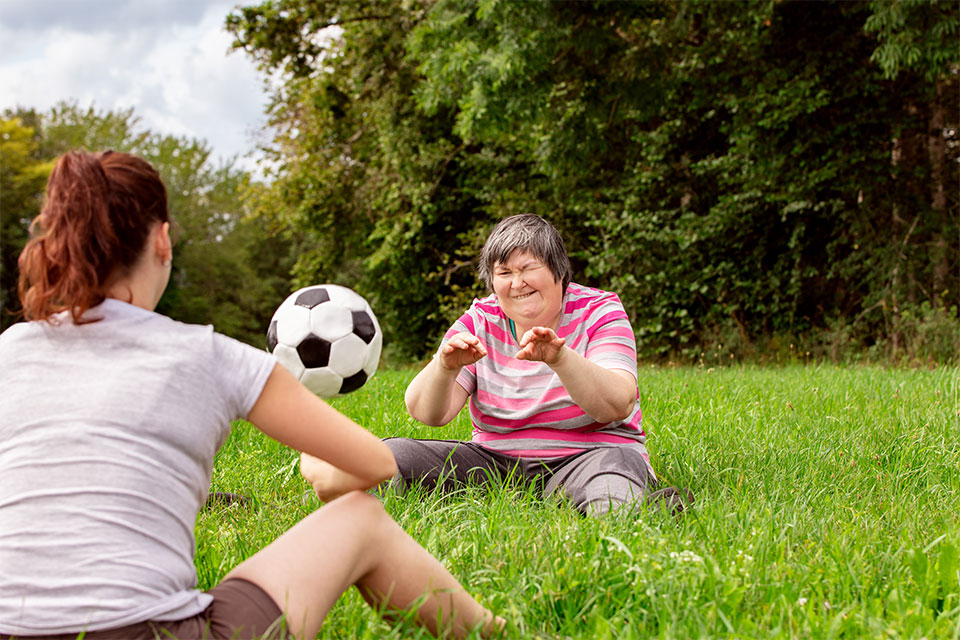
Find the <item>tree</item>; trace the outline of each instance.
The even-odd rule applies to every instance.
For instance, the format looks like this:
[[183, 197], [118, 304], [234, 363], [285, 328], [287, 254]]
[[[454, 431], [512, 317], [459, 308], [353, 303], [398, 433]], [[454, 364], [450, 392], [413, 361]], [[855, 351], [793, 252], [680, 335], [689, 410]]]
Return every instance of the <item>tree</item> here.
[[[891, 74], [876, 64], [889, 38], [904, 32], [921, 43], [923, 69], [955, 69], [958, 48], [925, 34], [931, 23], [948, 36], [956, 31], [957, 3], [911, 3], [900, 23], [890, 18], [885, 4], [780, 2], [738, 3], [656, 1], [640, 3], [468, 0], [405, 3], [282, 0], [240, 10], [227, 21], [237, 41], [269, 71], [285, 74], [271, 111], [277, 131], [275, 201], [289, 227], [306, 238], [346, 222], [361, 230], [328, 249], [323, 243], [299, 264], [302, 277], [340, 275], [375, 296], [387, 333], [413, 355], [426, 353], [468, 297], [481, 291], [470, 267], [491, 222], [512, 212], [536, 212], [551, 220], [568, 238], [578, 280], [619, 291], [631, 315], [644, 355], [698, 354], [704, 344], [719, 341], [745, 351], [762, 341], [803, 337], [811, 345], [850, 335], [861, 348], [895, 341], [905, 308], [958, 306], [958, 268], [957, 175], [939, 167], [955, 166], [956, 90], [936, 92], [928, 73]], [[942, 151], [912, 154], [911, 140], [927, 126], [935, 95], [944, 95], [943, 126], [928, 135]]]
[[[101, 112], [92, 107], [84, 109], [73, 103], [59, 103], [47, 115], [21, 109], [22, 117], [34, 123], [32, 153], [45, 160], [33, 171], [8, 165], [4, 147], [4, 229], [8, 222], [6, 211], [24, 211], [22, 215], [10, 218], [10, 234], [4, 233], [4, 260], [15, 260], [26, 238], [26, 225], [38, 212], [43, 186], [54, 158], [69, 149], [112, 149], [138, 154], [156, 167], [167, 187], [170, 214], [180, 229], [180, 241], [175, 250], [171, 281], [157, 309], [180, 321], [214, 324], [219, 331], [261, 347], [269, 316], [288, 293], [289, 245], [283, 238], [269, 232], [267, 223], [249, 218], [243, 195], [259, 188], [251, 184], [249, 176], [228, 161], [214, 167], [206, 142], [186, 138], [157, 134], [141, 129], [133, 109]], [[25, 185], [20, 190], [7, 189], [7, 178]], [[4, 271], [4, 287], [7, 292], [7, 274], [15, 283], [15, 272]]]
[[[957, 233], [960, 208], [956, 186], [956, 176], [960, 147], [957, 122], [960, 66], [955, 45], [960, 37], [960, 12], [955, 2], [912, 0], [885, 2], [872, 0], [872, 14], [866, 21], [864, 30], [876, 36], [878, 44], [871, 58], [880, 68], [886, 78], [899, 84], [916, 84], [922, 78], [923, 94], [907, 97], [907, 111], [913, 117], [897, 132], [891, 161], [893, 174], [902, 176], [905, 188], [913, 197], [914, 205], [894, 212], [894, 229], [903, 246], [892, 269], [889, 289], [894, 308], [904, 298], [914, 305], [922, 295], [935, 306], [956, 304], [958, 286]], [[922, 250], [929, 252], [929, 258], [911, 256], [911, 239], [918, 230], [921, 236], [929, 238]], [[932, 270], [927, 278], [915, 271], [926, 264]]]
[[0, 122], [0, 221], [0, 271], [0, 332], [14, 322], [12, 310], [17, 308], [17, 259], [27, 237], [27, 225], [36, 214], [47, 177], [52, 167], [52, 162], [41, 160], [38, 156], [38, 142], [34, 128], [25, 125], [20, 118], [2, 118]]
[[465, 185], [487, 185], [476, 170], [489, 160], [464, 155], [461, 142], [448, 132], [452, 123], [448, 114], [425, 115], [410, 96], [418, 77], [415, 66], [403, 60], [404, 37], [423, 16], [423, 5], [415, 3], [405, 6], [387, 0], [366, 2], [271, 3], [240, 9], [228, 21], [240, 47], [250, 52], [268, 73], [284, 73], [286, 79], [274, 97], [270, 116], [276, 135], [269, 149], [273, 184], [260, 212], [287, 226], [298, 239], [297, 285], [333, 282], [352, 287], [369, 299], [384, 329], [386, 349], [397, 358], [405, 359], [427, 351], [450, 312], [479, 289], [463, 241], [483, 235], [475, 230], [478, 203]]

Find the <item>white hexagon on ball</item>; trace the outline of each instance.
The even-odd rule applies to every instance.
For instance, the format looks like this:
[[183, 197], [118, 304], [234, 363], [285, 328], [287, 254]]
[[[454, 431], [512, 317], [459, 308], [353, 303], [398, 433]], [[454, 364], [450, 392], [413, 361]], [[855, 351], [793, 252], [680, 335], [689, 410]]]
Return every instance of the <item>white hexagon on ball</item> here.
[[368, 310], [369, 306], [364, 298], [352, 290], [348, 288], [336, 285], [328, 285], [327, 290], [332, 302], [344, 307], [352, 311], [359, 311]]
[[361, 338], [351, 333], [331, 344], [330, 361], [329, 367], [344, 378], [351, 376], [362, 370], [368, 346]]
[[321, 397], [335, 397], [340, 395], [340, 389], [344, 378], [329, 368], [325, 367], [323, 368], [306, 370], [300, 379], [301, 383], [315, 394]]
[[362, 369], [366, 372], [368, 376], [372, 377], [378, 366], [379, 358], [382, 348], [382, 336], [378, 324], [375, 331], [377, 331], [369, 346], [367, 358], [364, 363]]
[[275, 348], [273, 352], [278, 362], [294, 375], [295, 378], [301, 379], [305, 369], [303, 364], [296, 349], [286, 344], [278, 344]]
[[351, 310], [338, 304], [332, 297], [329, 302], [320, 304], [309, 310], [309, 324], [310, 332], [317, 336], [327, 340], [332, 343], [352, 333], [353, 329], [353, 320]]
[[294, 347], [302, 341], [310, 333], [311, 327], [311, 310], [304, 307], [289, 305], [285, 308], [277, 311], [280, 315], [282, 311], [283, 322], [277, 324], [277, 338], [280, 343]]

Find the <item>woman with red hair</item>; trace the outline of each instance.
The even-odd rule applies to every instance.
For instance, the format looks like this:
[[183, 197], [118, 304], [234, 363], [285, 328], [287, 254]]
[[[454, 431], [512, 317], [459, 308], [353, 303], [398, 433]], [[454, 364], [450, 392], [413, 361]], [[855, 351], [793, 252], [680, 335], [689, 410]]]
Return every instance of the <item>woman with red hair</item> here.
[[[504, 623], [476, 602], [440, 563], [408, 536], [365, 491], [394, 475], [397, 466], [387, 445], [304, 388], [268, 354], [213, 332], [213, 328], [180, 323], [153, 312], [169, 280], [173, 248], [165, 187], [155, 169], [137, 156], [109, 151], [101, 153], [71, 152], [60, 157], [49, 179], [45, 203], [19, 260], [19, 291], [26, 320], [0, 335], [0, 627], [0, 637], [99, 638], [315, 637], [327, 612], [352, 584], [373, 607], [390, 612], [417, 606], [416, 619], [435, 634], [463, 636], [476, 628], [495, 633]], [[319, 509], [233, 569], [209, 592], [198, 591], [194, 559], [194, 521], [208, 494], [214, 456], [236, 418], [245, 418], [276, 440], [328, 462], [351, 491]]]

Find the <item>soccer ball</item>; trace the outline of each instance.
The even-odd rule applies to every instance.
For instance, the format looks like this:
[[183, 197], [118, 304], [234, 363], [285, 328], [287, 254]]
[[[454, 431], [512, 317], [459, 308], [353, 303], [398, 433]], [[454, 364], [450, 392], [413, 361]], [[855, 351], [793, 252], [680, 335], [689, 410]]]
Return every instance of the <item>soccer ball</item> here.
[[273, 315], [267, 331], [267, 350], [312, 392], [323, 398], [336, 397], [359, 389], [376, 372], [382, 347], [382, 332], [375, 316], [366, 300], [351, 289], [339, 285], [325, 284], [311, 286], [298, 290], [284, 300]]

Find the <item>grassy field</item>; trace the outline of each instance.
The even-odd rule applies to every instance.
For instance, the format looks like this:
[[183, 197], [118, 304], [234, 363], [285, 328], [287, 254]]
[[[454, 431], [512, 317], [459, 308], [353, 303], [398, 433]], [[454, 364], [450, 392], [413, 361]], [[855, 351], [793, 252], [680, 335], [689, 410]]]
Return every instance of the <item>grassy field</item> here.
[[[508, 637], [618, 638], [960, 638], [960, 369], [904, 370], [863, 367], [797, 365], [781, 367], [643, 368], [639, 380], [651, 459], [664, 484], [688, 487], [697, 495], [694, 507], [677, 519], [661, 512], [591, 519], [523, 491], [495, 488], [452, 496], [384, 494], [385, 508], [488, 606], [509, 620]], [[251, 506], [214, 507], [200, 514], [197, 525], [197, 564], [202, 588], [216, 583], [228, 569], [320, 505], [298, 473], [297, 455], [239, 422], [217, 458], [212, 489], [239, 492], [254, 499]], [[465, 413], [447, 428], [429, 429], [410, 419], [403, 406], [403, 390], [416, 371], [381, 371], [363, 389], [332, 404], [379, 435], [470, 438], [470, 425]], [[416, 636], [413, 626], [382, 622], [351, 590], [332, 611], [320, 638], [392, 638]]]

